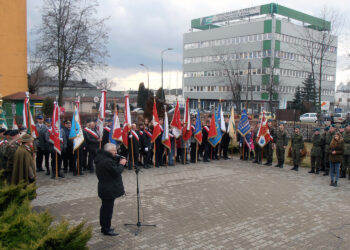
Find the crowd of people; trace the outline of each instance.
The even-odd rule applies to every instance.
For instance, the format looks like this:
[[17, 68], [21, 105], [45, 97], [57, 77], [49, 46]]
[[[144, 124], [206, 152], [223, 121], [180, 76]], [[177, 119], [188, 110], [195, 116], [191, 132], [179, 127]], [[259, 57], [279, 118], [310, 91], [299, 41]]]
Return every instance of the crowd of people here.
[[[347, 174], [350, 181], [350, 123], [345, 126], [343, 125], [338, 128], [335, 124], [324, 127], [322, 135], [321, 132], [321, 128], [318, 127], [314, 128], [314, 133], [311, 140], [312, 147], [310, 152], [310, 160], [311, 168], [309, 173], [318, 174], [322, 171], [324, 176], [330, 175], [331, 179], [330, 185], [336, 187], [338, 184], [338, 178], [346, 178]], [[254, 147], [254, 163], [262, 163], [262, 157], [266, 157], [267, 161], [264, 165], [272, 166], [274, 148], [276, 149], [277, 163], [275, 167], [283, 168], [289, 137], [285, 128], [285, 125], [282, 121], [278, 126], [278, 128], [273, 128], [271, 119], [268, 122], [269, 132], [273, 139], [263, 148], [259, 147], [256, 136], [260, 127], [260, 122], [257, 122], [255, 127], [252, 132]], [[290, 138], [291, 143], [288, 155], [292, 158], [293, 166], [292, 170], [298, 171], [301, 161], [307, 152], [304, 142], [303, 136], [300, 131], [300, 126], [296, 125], [294, 131]], [[245, 154], [242, 159], [248, 159], [249, 154]], [[249, 150], [246, 145], [246, 151], [249, 152]]]
[[[112, 125], [112, 120], [106, 120], [103, 136], [99, 136], [96, 129], [96, 123], [92, 120], [88, 120], [83, 128], [84, 142], [77, 150], [73, 152], [73, 142], [69, 138], [71, 126], [71, 121], [65, 120], [61, 127], [61, 154], [56, 153], [53, 143], [50, 139], [51, 119], [44, 120], [40, 114], [37, 118], [36, 128], [39, 136], [34, 139], [26, 133], [26, 129], [18, 130], [10, 130], [0, 129], [0, 165], [4, 170], [3, 178], [9, 183], [15, 184], [22, 180], [29, 182], [35, 181], [35, 172], [46, 171], [47, 176], [63, 178], [70, 172], [73, 176], [82, 175], [87, 171], [94, 173], [94, 162], [97, 151], [110, 141], [110, 133]], [[220, 159], [229, 159], [228, 154], [230, 140], [229, 131], [229, 117], [224, 117], [226, 130], [223, 131], [220, 143], [212, 146], [208, 139], [208, 134], [210, 127], [210, 119], [203, 121], [202, 132], [202, 143], [198, 145], [193, 132], [190, 140], [184, 141], [182, 137], [175, 138], [170, 127], [169, 134], [171, 145], [167, 148], [162, 142], [162, 135], [158, 136], [154, 143], [151, 142], [153, 125], [147, 118], [141, 123], [131, 125], [127, 148], [122, 142], [117, 142], [119, 155], [128, 160], [126, 166], [129, 170], [141, 167], [146, 169], [152, 167], [173, 166], [177, 164], [184, 164], [195, 163], [199, 161], [208, 162]], [[312, 148], [310, 153], [311, 165], [310, 173], [318, 174], [322, 171], [326, 177], [330, 173], [332, 186], [337, 186], [338, 178], [345, 178], [350, 164], [350, 123], [346, 126], [340, 127], [338, 132], [335, 124], [325, 128], [321, 135], [321, 128], [316, 128], [312, 137]], [[268, 128], [272, 139], [262, 149], [259, 145], [257, 135], [260, 128], [260, 121], [256, 122], [255, 127], [250, 130], [252, 146], [237, 132], [237, 140], [240, 144], [241, 160], [252, 160], [261, 165], [263, 158], [267, 159], [265, 165], [271, 166], [273, 161], [273, 153], [276, 149], [277, 163], [275, 167], [284, 168], [285, 156], [289, 139], [291, 140], [290, 154], [294, 165], [292, 170], [298, 171], [302, 159], [306, 152], [303, 138], [299, 126], [295, 126], [295, 132], [289, 137], [286, 131], [284, 123], [280, 123], [276, 129], [272, 125], [272, 121], [268, 120]], [[191, 130], [195, 129], [196, 118], [192, 118], [191, 123]], [[163, 130], [164, 121], [161, 117], [158, 122]]]

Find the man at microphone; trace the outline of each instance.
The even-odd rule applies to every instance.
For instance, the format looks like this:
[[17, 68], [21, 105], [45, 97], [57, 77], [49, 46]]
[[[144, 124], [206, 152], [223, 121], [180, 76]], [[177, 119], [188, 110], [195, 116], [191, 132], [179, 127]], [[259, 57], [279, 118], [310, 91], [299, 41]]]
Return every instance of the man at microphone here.
[[117, 156], [117, 150], [116, 145], [110, 143], [106, 143], [103, 150], [99, 150], [96, 155], [95, 159], [96, 169], [96, 173], [98, 180], [98, 195], [102, 201], [102, 204], [100, 210], [100, 217], [101, 233], [108, 236], [116, 236], [118, 235], [111, 226], [111, 221], [113, 213], [114, 203], [115, 199], [124, 195], [125, 193], [121, 173], [123, 172], [125, 164], [127, 163], [126, 159]]

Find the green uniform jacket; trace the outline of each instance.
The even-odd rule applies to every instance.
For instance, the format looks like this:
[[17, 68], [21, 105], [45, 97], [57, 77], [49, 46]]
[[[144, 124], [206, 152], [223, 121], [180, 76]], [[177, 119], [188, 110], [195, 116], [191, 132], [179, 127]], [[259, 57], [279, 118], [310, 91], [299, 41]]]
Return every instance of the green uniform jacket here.
[[304, 145], [303, 136], [299, 134], [300, 135], [294, 134], [293, 135], [291, 139], [291, 146], [293, 150], [300, 150], [304, 148]]
[[350, 133], [346, 131], [343, 132], [344, 148], [344, 155], [350, 155]]
[[281, 147], [289, 145], [288, 144], [288, 140], [287, 133], [284, 131], [280, 131], [279, 128], [275, 134], [274, 132], [274, 141], [277, 146], [277, 147]]
[[5, 174], [7, 176], [11, 176], [13, 168], [14, 156], [17, 149], [20, 145], [17, 140], [17, 139], [10, 141], [7, 145], [5, 149], [4, 157], [5, 163], [6, 161]]
[[23, 181], [26, 183], [30, 183], [30, 180], [34, 181], [35, 175], [35, 164], [33, 158], [33, 154], [31, 150], [28, 146], [24, 145], [20, 145], [22, 146], [19, 146], [14, 156], [13, 170], [11, 183], [13, 184], [17, 184], [21, 181]]
[[324, 143], [323, 136], [314, 134], [312, 137], [312, 144], [313, 146], [311, 150], [311, 156], [317, 157], [321, 157], [323, 152], [322, 151], [322, 147]]

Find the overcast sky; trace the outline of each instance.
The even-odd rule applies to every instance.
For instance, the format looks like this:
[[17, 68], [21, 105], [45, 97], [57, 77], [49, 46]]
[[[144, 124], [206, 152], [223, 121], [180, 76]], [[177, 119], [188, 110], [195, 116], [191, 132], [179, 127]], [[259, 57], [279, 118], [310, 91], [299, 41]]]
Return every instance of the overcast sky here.
[[[142, 63], [150, 67], [150, 88], [160, 88], [160, 51], [166, 48], [174, 48], [173, 52], [168, 50], [164, 55], [164, 87], [172, 86], [170, 88], [181, 87], [182, 69], [182, 34], [189, 31], [191, 19], [264, 4], [272, 2], [259, 0], [255, 1], [249, 0], [242, 1], [224, 0], [99, 0], [98, 16], [110, 18], [107, 23], [109, 31], [109, 42], [108, 46], [110, 56], [107, 60], [108, 68], [103, 72], [85, 77], [89, 81], [93, 82], [100, 78], [106, 77], [117, 82], [117, 90], [136, 89], [141, 81], [147, 83], [147, 75], [145, 69], [138, 65]], [[310, 14], [318, 16], [324, 7], [331, 8], [346, 17], [345, 13], [350, 13], [350, 4], [348, 0], [337, 0], [333, 1], [325, 0], [312, 1], [308, 0], [281, 0], [276, 3]], [[30, 49], [34, 48], [32, 30], [40, 24], [41, 20], [40, 10], [44, 0], [28, 0], [28, 45]], [[338, 66], [337, 71], [337, 84], [341, 81], [350, 81], [350, 70], [345, 70], [350, 64], [350, 60], [345, 56], [343, 46], [344, 36], [339, 38]], [[349, 23], [347, 19], [342, 34], [349, 34]]]

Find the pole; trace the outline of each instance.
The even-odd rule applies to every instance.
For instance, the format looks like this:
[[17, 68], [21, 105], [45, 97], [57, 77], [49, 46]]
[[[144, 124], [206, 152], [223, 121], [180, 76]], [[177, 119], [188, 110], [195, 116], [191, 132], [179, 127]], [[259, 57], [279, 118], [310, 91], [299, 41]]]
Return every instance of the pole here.
[[79, 148], [76, 150], [77, 154], [77, 164], [78, 176], [80, 176], [80, 168], [79, 153]]
[[153, 158], [154, 167], [155, 169], [156, 161], [155, 163], [156, 160], [156, 156], [155, 158], [156, 152], [156, 144], [154, 141], [154, 145]]
[[168, 167], [168, 150], [167, 147], [165, 151], [167, 152], [165, 152], [166, 154], [166, 167]]
[[134, 160], [133, 145], [133, 139], [132, 134], [130, 131], [131, 137], [131, 141], [130, 139], [131, 143], [131, 147], [132, 161], [132, 166], [134, 170]]
[[243, 160], [245, 160], [245, 144], [243, 140], [242, 147], [243, 145], [243, 151], [242, 149], [243, 153]]
[[184, 143], [185, 145], [184, 158], [184, 166], [186, 164], [187, 160], [187, 153], [186, 142]]
[[174, 137], [174, 144], [175, 142], [174, 151], [175, 149], [174, 156], [174, 166], [176, 166], [176, 162], [177, 150], [176, 141], [176, 137]]
[[261, 151], [261, 165], [263, 161], [263, 150], [264, 148], [262, 146]]
[[101, 140], [99, 143], [99, 148], [100, 150], [102, 145], [101, 144]]
[[162, 90], [161, 96], [162, 101], [163, 99], [163, 52], [165, 51], [162, 51], [161, 54], [161, 92]]
[[56, 179], [58, 179], [58, 155], [56, 150], [55, 154], [56, 158], [55, 156], [56, 166]]
[[196, 164], [198, 161], [198, 142], [196, 142]]

